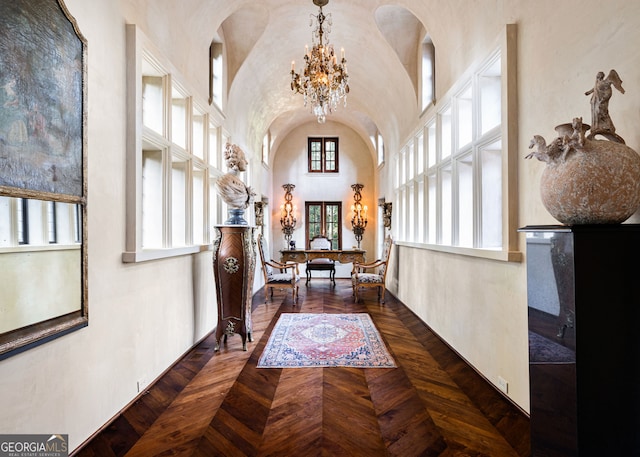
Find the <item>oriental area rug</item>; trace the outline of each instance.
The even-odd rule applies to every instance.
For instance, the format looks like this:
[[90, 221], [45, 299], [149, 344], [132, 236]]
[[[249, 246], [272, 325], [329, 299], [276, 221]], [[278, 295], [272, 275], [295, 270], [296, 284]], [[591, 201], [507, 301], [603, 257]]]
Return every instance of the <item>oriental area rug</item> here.
[[368, 313], [341, 314], [323, 314], [283, 313], [277, 321], [258, 363], [257, 368], [345, 367], [368, 368], [392, 368], [397, 367]]

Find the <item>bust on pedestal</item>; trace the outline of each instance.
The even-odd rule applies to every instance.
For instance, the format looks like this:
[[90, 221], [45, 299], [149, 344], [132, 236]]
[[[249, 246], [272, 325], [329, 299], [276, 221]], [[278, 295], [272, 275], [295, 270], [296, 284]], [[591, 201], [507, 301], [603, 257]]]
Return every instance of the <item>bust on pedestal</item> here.
[[227, 143], [225, 150], [225, 160], [230, 171], [219, 179], [216, 184], [219, 194], [228, 206], [229, 217], [225, 224], [214, 227], [217, 235], [214, 245], [213, 263], [218, 311], [218, 319], [216, 331], [216, 351], [220, 350], [220, 341], [223, 334], [225, 343], [229, 335], [240, 334], [242, 338], [243, 350], [247, 350], [246, 341], [252, 341], [251, 309], [253, 280], [255, 267], [255, 252], [254, 227], [250, 227], [244, 217], [244, 211], [252, 201], [254, 196], [252, 189], [244, 184], [238, 177], [239, 172], [246, 170], [247, 162], [244, 153], [238, 146]]

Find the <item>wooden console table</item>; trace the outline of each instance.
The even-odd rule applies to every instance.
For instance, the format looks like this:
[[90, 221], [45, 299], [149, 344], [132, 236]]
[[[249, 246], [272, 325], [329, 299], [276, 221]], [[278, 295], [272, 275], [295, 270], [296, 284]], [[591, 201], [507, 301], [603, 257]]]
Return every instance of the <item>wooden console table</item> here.
[[282, 263], [290, 261], [298, 263], [304, 263], [310, 260], [324, 258], [334, 260], [343, 263], [364, 263], [366, 251], [362, 250], [280, 250]]

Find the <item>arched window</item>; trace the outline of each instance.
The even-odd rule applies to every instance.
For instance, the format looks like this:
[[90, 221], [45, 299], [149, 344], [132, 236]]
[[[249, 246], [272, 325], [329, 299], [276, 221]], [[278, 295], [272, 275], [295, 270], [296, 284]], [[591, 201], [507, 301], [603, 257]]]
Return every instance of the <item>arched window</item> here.
[[424, 110], [434, 102], [435, 94], [435, 49], [433, 44], [429, 35], [427, 34], [421, 45], [421, 80], [421, 109]]
[[215, 41], [210, 44], [210, 93], [209, 104], [215, 103], [222, 112], [223, 108], [223, 73], [224, 69], [223, 62], [223, 44]]

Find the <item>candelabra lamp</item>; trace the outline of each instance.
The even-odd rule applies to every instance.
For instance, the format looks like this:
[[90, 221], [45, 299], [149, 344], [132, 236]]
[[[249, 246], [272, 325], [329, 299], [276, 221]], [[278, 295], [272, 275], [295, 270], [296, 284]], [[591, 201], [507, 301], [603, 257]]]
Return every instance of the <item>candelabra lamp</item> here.
[[367, 223], [367, 206], [361, 203], [362, 196], [361, 195], [361, 191], [365, 185], [359, 184], [354, 184], [350, 187], [354, 190], [354, 204], [351, 206], [352, 216], [351, 222], [353, 231], [357, 242], [357, 247], [359, 250], [361, 246], [361, 242]]
[[296, 225], [295, 210], [296, 209], [292, 202], [292, 192], [295, 187], [293, 184], [286, 184], [282, 186], [285, 191], [284, 202], [281, 206], [281, 216], [280, 221], [285, 238], [288, 244], [290, 243], [292, 235]]

